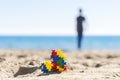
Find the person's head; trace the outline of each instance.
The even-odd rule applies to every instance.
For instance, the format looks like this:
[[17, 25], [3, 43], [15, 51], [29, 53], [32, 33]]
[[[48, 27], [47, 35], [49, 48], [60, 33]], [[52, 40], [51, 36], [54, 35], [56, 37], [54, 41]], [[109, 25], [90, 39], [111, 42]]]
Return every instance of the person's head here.
[[79, 12], [82, 13], [82, 9], [80, 9]]
[[82, 9], [79, 9], [80, 14], [82, 17]]

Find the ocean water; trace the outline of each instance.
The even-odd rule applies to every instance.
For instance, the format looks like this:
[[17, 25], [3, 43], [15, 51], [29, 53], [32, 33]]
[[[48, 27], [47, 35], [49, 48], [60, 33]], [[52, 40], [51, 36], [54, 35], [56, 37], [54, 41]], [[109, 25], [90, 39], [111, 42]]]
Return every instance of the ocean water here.
[[[77, 49], [77, 37], [75, 36], [0, 36], [0, 48], [5, 49], [46, 49], [44, 50], [49, 49], [58, 49], [58, 48], [66, 50], [73, 50]], [[85, 50], [97, 49], [100, 50], [120, 50], [120, 36], [84, 36], [82, 42], [82, 49]]]

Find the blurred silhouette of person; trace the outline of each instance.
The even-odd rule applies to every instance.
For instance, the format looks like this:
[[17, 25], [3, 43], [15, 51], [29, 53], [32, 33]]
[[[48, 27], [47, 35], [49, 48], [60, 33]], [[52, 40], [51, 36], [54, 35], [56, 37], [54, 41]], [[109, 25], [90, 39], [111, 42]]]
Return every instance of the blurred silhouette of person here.
[[82, 14], [82, 9], [79, 10], [80, 14], [77, 18], [77, 28], [78, 40], [78, 49], [82, 48], [81, 47], [81, 44], [83, 32], [83, 23], [85, 20], [85, 18]]

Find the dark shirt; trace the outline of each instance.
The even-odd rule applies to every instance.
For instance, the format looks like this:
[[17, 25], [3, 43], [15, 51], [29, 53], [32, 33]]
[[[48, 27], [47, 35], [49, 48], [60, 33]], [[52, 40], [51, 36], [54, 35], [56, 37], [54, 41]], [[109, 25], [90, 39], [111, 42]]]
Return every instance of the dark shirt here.
[[81, 33], [83, 30], [83, 21], [86, 19], [82, 16], [78, 16], [80, 17], [77, 17], [77, 32]]

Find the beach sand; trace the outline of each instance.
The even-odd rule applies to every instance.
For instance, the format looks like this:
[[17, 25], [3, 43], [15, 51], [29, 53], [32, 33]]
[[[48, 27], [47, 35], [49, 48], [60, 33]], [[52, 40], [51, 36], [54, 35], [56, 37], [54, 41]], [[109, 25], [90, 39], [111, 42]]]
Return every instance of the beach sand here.
[[49, 60], [50, 58], [51, 51], [49, 50], [17, 50], [1, 49], [0, 52], [0, 80], [120, 80], [120, 52], [118, 51], [102, 51], [98, 50], [80, 51], [63, 51], [64, 53], [67, 57], [67, 64], [68, 68], [66, 72], [60, 73], [47, 74], [43, 74], [39, 68], [40, 67], [40, 63], [46, 60]]

